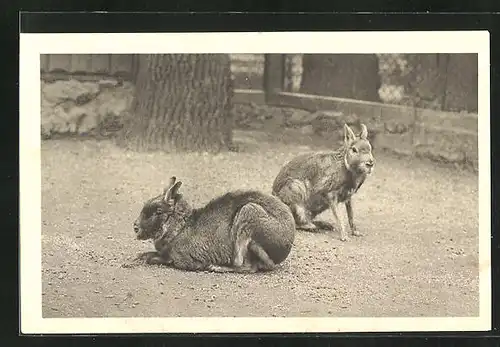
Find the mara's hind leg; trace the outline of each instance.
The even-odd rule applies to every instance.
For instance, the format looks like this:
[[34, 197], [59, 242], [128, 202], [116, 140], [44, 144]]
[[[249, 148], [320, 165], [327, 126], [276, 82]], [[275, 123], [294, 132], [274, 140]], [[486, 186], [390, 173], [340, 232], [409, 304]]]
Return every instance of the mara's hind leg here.
[[290, 208], [296, 224], [296, 228], [299, 229], [309, 231], [313, 231], [317, 229], [315, 225], [312, 222], [310, 215], [304, 205], [307, 198], [307, 188], [305, 183], [296, 179], [289, 179], [275, 195], [281, 199]]
[[237, 272], [257, 272], [260, 268], [269, 269], [274, 268], [274, 263], [266, 252], [259, 244], [252, 240], [252, 230], [262, 227], [261, 223], [269, 217], [266, 211], [260, 205], [253, 203], [249, 203], [241, 208], [234, 220], [232, 231], [234, 238], [233, 261], [233, 266]]
[[257, 256], [260, 261], [258, 263], [258, 268], [261, 270], [266, 271], [270, 271], [274, 269], [276, 265], [275, 265], [274, 261], [270, 258], [266, 251], [256, 242], [255, 241], [251, 241], [248, 246], [250, 251], [251, 251]]
[[249, 245], [251, 242], [250, 236], [246, 230], [249, 230], [248, 226], [243, 229], [237, 230], [235, 244], [234, 244], [233, 267], [233, 272], [246, 273], [255, 273], [258, 269], [255, 264], [250, 261], [249, 256]]
[[316, 231], [318, 227], [317, 226], [316, 224], [312, 222], [306, 210], [302, 205], [296, 204], [292, 206], [292, 212], [296, 223], [297, 229], [303, 230], [306, 231]]
[[234, 238], [233, 249], [233, 259], [232, 259], [234, 268], [239, 269], [243, 269], [244, 262], [248, 252], [248, 246], [251, 240], [250, 229], [251, 231], [251, 225], [255, 217], [259, 215], [260, 211], [257, 210], [260, 206], [250, 203], [241, 208], [234, 220], [231, 232]]
[[247, 257], [248, 250], [248, 246], [250, 242], [250, 238], [247, 236], [241, 236], [236, 240], [235, 245], [233, 261], [233, 265], [237, 268], [241, 268], [243, 266], [246, 255]]

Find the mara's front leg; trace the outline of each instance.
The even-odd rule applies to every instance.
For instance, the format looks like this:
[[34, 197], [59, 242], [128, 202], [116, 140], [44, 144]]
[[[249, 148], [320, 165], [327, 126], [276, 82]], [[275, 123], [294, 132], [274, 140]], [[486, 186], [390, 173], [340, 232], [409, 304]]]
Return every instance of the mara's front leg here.
[[362, 234], [358, 231], [353, 219], [353, 209], [352, 202], [351, 198], [350, 198], [346, 200], [345, 204], [348, 220], [349, 225], [352, 233], [354, 236], [362, 236]]
[[334, 225], [337, 227], [340, 233], [340, 240], [343, 241], [347, 241], [348, 237], [347, 238], [347, 233], [344, 226], [339, 217], [339, 204], [337, 199], [336, 197], [334, 198], [330, 198], [330, 208], [332, 212]]
[[122, 267], [127, 268], [133, 268], [139, 266], [148, 264], [149, 265], [153, 264], [152, 259], [160, 258], [160, 254], [158, 252], [154, 251], [147, 251], [149, 252], [144, 252], [140, 253], [130, 262], [129, 262], [122, 264]]

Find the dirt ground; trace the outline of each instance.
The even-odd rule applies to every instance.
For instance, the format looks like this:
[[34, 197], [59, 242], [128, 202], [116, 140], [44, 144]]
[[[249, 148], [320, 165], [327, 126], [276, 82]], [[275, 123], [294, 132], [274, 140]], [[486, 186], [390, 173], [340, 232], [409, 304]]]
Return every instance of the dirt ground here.
[[[42, 207], [43, 317], [287, 316], [478, 316], [478, 192], [477, 175], [412, 159], [400, 159], [374, 151], [377, 161], [374, 172], [354, 198], [355, 219], [364, 236], [342, 243], [337, 232], [317, 233], [297, 232], [295, 244], [288, 259], [275, 271], [263, 274], [237, 274], [191, 273], [163, 267], [121, 268], [123, 264], [142, 251], [152, 250], [152, 243], [135, 240], [132, 224], [145, 200], [161, 192], [169, 177], [175, 175], [184, 182], [184, 195], [197, 207], [228, 190], [246, 188], [270, 192], [272, 181], [282, 165], [298, 153], [316, 149], [312, 144], [277, 141], [261, 134], [239, 131], [235, 135], [243, 151], [216, 155], [194, 154], [133, 153], [117, 148], [111, 141], [77, 140], [55, 140], [42, 143]], [[331, 218], [328, 211], [321, 218]]]

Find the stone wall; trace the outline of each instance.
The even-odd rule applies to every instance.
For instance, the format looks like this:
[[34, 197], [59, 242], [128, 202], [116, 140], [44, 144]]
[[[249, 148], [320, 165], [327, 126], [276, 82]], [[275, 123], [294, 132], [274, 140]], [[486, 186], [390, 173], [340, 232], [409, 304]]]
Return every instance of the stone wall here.
[[294, 103], [290, 97], [284, 102], [271, 101], [279, 107], [253, 104], [239, 104], [234, 106], [236, 124], [239, 128], [270, 130], [274, 128], [296, 128], [301, 136], [319, 136], [340, 144], [343, 138], [343, 124], [347, 123], [357, 130], [360, 122], [366, 124], [369, 130], [369, 136], [375, 150], [387, 150], [396, 154], [422, 157], [438, 162], [455, 164], [478, 172], [478, 137], [477, 133], [478, 121], [477, 114], [447, 112], [373, 103], [344, 100], [335, 102], [329, 99], [328, 106], [318, 106], [322, 102], [301, 101], [298, 95]]
[[134, 90], [133, 84], [126, 82], [119, 82], [115, 80], [103, 80], [82, 82], [75, 80], [60, 80], [55, 82], [41, 81], [41, 133], [43, 138], [49, 138], [55, 134], [77, 134], [82, 135], [95, 132], [104, 132], [111, 127], [116, 126], [121, 122], [117, 121], [131, 106]]
[[[298, 129], [300, 134], [306, 136], [313, 135], [329, 138], [333, 141], [342, 141], [342, 127], [344, 123], [356, 126], [361, 122], [367, 125], [375, 149], [385, 149], [399, 154], [420, 156], [437, 161], [459, 164], [477, 170], [478, 158], [477, 114], [445, 112], [432, 110], [331, 98], [325, 104], [325, 100], [310, 100], [304, 101], [299, 97], [289, 97], [281, 103], [271, 100], [269, 105], [262, 105], [245, 102], [245, 97], [240, 95], [232, 110], [236, 128], [270, 130], [288, 128]], [[74, 80], [60, 80], [55, 82], [41, 81], [41, 136], [46, 139], [56, 134], [89, 134], [108, 135], [120, 129], [123, 114], [129, 110], [132, 104], [134, 87], [132, 83], [104, 80], [83, 82]]]

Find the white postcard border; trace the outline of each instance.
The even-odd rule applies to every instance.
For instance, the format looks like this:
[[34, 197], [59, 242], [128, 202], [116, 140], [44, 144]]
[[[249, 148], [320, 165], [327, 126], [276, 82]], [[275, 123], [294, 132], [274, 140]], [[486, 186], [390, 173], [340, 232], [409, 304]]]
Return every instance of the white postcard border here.
[[[490, 131], [489, 127], [490, 101], [490, 72], [489, 33], [485, 31], [469, 31], [393, 32], [332, 32], [216, 33], [63, 34], [20, 34], [20, 282], [21, 332], [26, 334], [51, 333], [88, 333], [225, 332], [255, 333], [262, 332], [360, 332], [421, 331], [485, 331], [491, 329], [491, 260]], [[42, 318], [41, 243], [41, 215], [40, 54], [155, 53], [439, 53], [478, 53], [478, 86], [479, 190], [479, 225], [480, 317], [336, 318], [214, 318]]]

